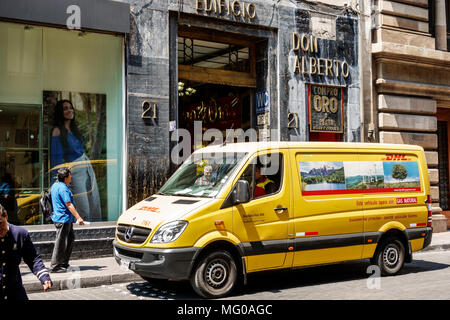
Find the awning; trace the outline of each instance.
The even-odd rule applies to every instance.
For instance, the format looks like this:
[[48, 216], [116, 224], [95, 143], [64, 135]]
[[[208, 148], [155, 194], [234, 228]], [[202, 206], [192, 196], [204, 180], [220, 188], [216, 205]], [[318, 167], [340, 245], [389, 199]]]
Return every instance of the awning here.
[[79, 12], [80, 24], [82, 29], [88, 29], [122, 33], [130, 33], [130, 4], [107, 0], [0, 0], [0, 19], [4, 19], [15, 20], [32, 23], [55, 25], [67, 27], [67, 21], [73, 21], [73, 15]]

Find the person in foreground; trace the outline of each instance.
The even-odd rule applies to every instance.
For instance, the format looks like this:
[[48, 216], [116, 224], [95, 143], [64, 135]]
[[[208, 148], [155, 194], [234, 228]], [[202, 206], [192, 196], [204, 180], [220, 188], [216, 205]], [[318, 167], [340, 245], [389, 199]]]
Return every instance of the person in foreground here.
[[27, 230], [22, 227], [8, 223], [8, 216], [7, 212], [1, 204], [0, 207], [0, 296], [0, 300], [28, 300], [27, 294], [23, 285], [19, 265], [23, 259], [30, 269], [38, 278], [43, 286], [44, 291], [48, 291], [52, 286], [52, 282], [49, 274], [39, 254], [36, 250], [32, 242]]
[[53, 211], [52, 220], [56, 229], [56, 238], [51, 261], [51, 272], [66, 272], [69, 267], [69, 261], [72, 251], [75, 238], [74, 236], [73, 223], [75, 218], [78, 225], [84, 225], [84, 221], [80, 216], [73, 204], [73, 195], [68, 186], [72, 179], [70, 170], [67, 168], [62, 168], [58, 170], [58, 180], [51, 188], [51, 194]]

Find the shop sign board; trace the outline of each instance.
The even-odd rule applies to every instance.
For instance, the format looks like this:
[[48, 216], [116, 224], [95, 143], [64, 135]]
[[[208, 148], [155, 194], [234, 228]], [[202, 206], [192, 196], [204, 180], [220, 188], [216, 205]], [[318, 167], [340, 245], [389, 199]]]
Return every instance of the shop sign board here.
[[269, 111], [270, 106], [269, 97], [269, 93], [266, 91], [256, 92], [256, 113], [259, 114], [264, 113]]
[[198, 13], [204, 12], [208, 14], [213, 14], [221, 16], [233, 16], [236, 18], [247, 19], [252, 20], [256, 18], [256, 7], [254, 3], [247, 3], [241, 0], [195, 0], [195, 7]]
[[199, 101], [184, 108], [181, 115], [181, 119], [187, 128], [192, 128], [195, 121], [202, 121], [204, 128], [213, 128], [223, 130], [230, 128], [230, 127], [237, 128], [241, 128], [241, 103], [238, 97], [231, 96], [221, 98], [211, 99], [204, 101]]
[[308, 100], [309, 122], [311, 132], [322, 132], [343, 133], [343, 87], [338, 87], [308, 84]]
[[292, 35], [292, 45], [291, 49], [296, 53], [292, 71], [296, 74], [307, 75], [314, 75], [338, 78], [342, 76], [345, 79], [349, 77], [350, 67], [347, 61], [318, 57], [320, 50], [318, 38], [312, 35], [304, 34], [301, 35], [294, 32]]

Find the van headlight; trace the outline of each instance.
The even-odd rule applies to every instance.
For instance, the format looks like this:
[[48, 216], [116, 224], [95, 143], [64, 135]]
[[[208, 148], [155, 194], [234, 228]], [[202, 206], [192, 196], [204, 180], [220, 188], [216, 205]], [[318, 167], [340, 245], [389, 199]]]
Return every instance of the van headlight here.
[[167, 243], [175, 241], [182, 233], [185, 229], [188, 224], [188, 222], [187, 221], [183, 221], [179, 220], [181, 221], [176, 221], [165, 224], [160, 227], [155, 233], [151, 240], [151, 243]]

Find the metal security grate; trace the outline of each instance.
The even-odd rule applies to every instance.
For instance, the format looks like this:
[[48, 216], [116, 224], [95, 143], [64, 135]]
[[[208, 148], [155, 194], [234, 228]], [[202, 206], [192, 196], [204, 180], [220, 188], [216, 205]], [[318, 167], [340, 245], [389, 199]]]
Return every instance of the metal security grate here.
[[151, 229], [136, 226], [119, 224], [117, 227], [116, 231], [116, 235], [119, 240], [129, 243], [136, 244], [140, 244], [144, 243], [147, 239], [151, 232]]

